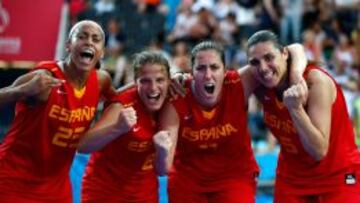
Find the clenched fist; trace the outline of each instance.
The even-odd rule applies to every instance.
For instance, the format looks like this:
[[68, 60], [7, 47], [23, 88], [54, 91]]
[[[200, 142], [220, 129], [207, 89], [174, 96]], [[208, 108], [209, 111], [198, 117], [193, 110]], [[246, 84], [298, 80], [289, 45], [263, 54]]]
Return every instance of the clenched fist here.
[[160, 131], [153, 136], [153, 141], [155, 148], [158, 153], [165, 153], [167, 154], [170, 150], [173, 145], [173, 142], [171, 136], [170, 138], [170, 133], [167, 131]]
[[133, 128], [137, 121], [137, 118], [135, 109], [132, 107], [127, 107], [129, 108], [124, 108], [120, 111], [119, 116], [118, 123], [119, 127], [122, 131], [123, 132], [127, 132], [129, 131]]
[[306, 104], [308, 93], [308, 91], [307, 86], [305, 82], [302, 82], [295, 85], [293, 85], [286, 90], [283, 95], [283, 101], [285, 105], [288, 109], [289, 110], [293, 109], [297, 109], [301, 107]]

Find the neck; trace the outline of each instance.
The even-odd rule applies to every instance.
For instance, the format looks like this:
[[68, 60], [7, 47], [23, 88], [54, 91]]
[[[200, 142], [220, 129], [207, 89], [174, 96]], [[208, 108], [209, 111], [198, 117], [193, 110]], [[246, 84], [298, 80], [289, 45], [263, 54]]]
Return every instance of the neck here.
[[75, 64], [70, 62], [65, 62], [64, 65], [64, 73], [66, 77], [73, 86], [77, 89], [81, 89], [85, 84], [87, 79], [90, 72], [89, 71], [85, 71], [78, 68], [77, 68]]

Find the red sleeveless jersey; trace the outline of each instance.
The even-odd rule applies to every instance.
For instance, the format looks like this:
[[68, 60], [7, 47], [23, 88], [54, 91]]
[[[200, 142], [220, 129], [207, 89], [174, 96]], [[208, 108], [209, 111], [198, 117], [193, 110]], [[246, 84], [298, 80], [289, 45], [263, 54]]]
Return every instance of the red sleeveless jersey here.
[[247, 124], [247, 108], [245, 102], [243, 89], [239, 74], [235, 71], [227, 71], [222, 90], [222, 97], [220, 101], [216, 106], [209, 110], [205, 110], [196, 100], [191, 90], [191, 81], [187, 81], [186, 94], [185, 98], [179, 97], [172, 101], [180, 120], [180, 126], [177, 146], [173, 169], [170, 173], [169, 183], [170, 187], [184, 180], [185, 177], [189, 178], [194, 184], [192, 187], [196, 190], [203, 192], [219, 191], [230, 183], [242, 179], [253, 179], [258, 172], [258, 167], [254, 158], [251, 146], [251, 138], [248, 131]]
[[[333, 191], [336, 191], [338, 187], [345, 183], [347, 174], [353, 174], [359, 169], [360, 163], [360, 155], [355, 143], [354, 132], [347, 110], [344, 97], [340, 86], [333, 80], [336, 85], [337, 96], [335, 101], [332, 106], [331, 128], [328, 153], [322, 161], [317, 161], [310, 156], [305, 150], [302, 144], [291, 119], [289, 112], [283, 103], [277, 99], [276, 95], [274, 90], [267, 90], [263, 98], [264, 114], [265, 123], [280, 143], [281, 149], [278, 162], [276, 184], [286, 189], [286, 193], [303, 194], [310, 194]], [[305, 71], [304, 76], [305, 80], [309, 71], [315, 69], [322, 71], [330, 77], [325, 71], [313, 65], [309, 65]]]
[[133, 201], [138, 202], [157, 202], [158, 198], [158, 186], [157, 177], [154, 168], [155, 149], [153, 145], [152, 138], [157, 131], [155, 120], [147, 111], [138, 94], [136, 86], [118, 95], [112, 102], [119, 102], [125, 107], [133, 107], [136, 112], [138, 120], [132, 130], [125, 134], [121, 135], [115, 140], [111, 142], [99, 151], [92, 154], [83, 179], [83, 186], [82, 201], [95, 201], [99, 202], [103, 201], [120, 202], [126, 201], [127, 202]]
[[[9, 196], [14, 195], [24, 197], [30, 201], [61, 202], [71, 202], [71, 190], [69, 178], [69, 170], [75, 153], [79, 138], [89, 127], [94, 117], [99, 99], [99, 87], [95, 68], [90, 74], [83, 90], [76, 93], [73, 87], [67, 81], [59, 87], [54, 87], [51, 91], [49, 96], [47, 102], [33, 106], [20, 102], [16, 103], [15, 118], [0, 148], [0, 195]], [[43, 69], [48, 70], [55, 77], [66, 81], [66, 79], [63, 72], [55, 62], [43, 62], [39, 66], [33, 70]]]

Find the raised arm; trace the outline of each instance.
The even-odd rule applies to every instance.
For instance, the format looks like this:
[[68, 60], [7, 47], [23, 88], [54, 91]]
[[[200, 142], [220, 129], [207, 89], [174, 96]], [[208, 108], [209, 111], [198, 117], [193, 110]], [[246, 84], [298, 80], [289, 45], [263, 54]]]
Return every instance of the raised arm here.
[[[171, 167], [174, 159], [176, 149], [176, 145], [178, 137], [178, 134], [180, 123], [178, 115], [174, 107], [171, 103], [167, 103], [163, 108], [160, 114], [159, 121], [159, 125], [160, 133], [164, 134], [165, 132], [170, 137], [166, 140], [168, 148], [167, 149], [156, 147], [155, 167], [157, 171], [158, 175], [162, 176], [167, 174]], [[157, 146], [157, 144], [154, 145]]]
[[47, 98], [50, 92], [51, 88], [61, 85], [64, 81], [52, 77], [50, 73], [44, 70], [37, 70], [39, 71], [34, 71], [23, 75], [14, 81], [12, 85], [0, 89], [0, 108], [7, 104], [20, 100], [25, 100], [31, 97], [39, 101], [43, 101], [47, 100]]
[[95, 124], [92, 128], [88, 130], [84, 136], [81, 139], [78, 146], [78, 151], [82, 153], [90, 153], [98, 150], [102, 148], [110, 142], [122, 135], [130, 131], [135, 124], [137, 120], [136, 114], [135, 110], [131, 107], [125, 108], [119, 103], [112, 103], [106, 108], [101, 117]]
[[302, 102], [305, 93], [303, 92], [305, 91], [301, 85], [294, 85], [284, 92], [284, 96], [283, 100], [288, 109], [295, 127], [300, 137], [300, 139], [306, 151], [316, 160], [321, 160], [326, 156], [329, 146], [329, 140], [331, 124], [331, 117], [337, 115], [331, 115], [332, 105], [334, 102], [337, 94], [334, 82], [326, 75], [318, 70], [314, 70], [310, 72], [307, 80], [309, 85], [309, 92], [306, 110]]
[[296, 84], [301, 83], [306, 86], [306, 83], [302, 76], [306, 68], [308, 62], [305, 51], [303, 45], [296, 43], [295, 43], [286, 47], [289, 51], [291, 60], [290, 67], [290, 83], [292, 84]]

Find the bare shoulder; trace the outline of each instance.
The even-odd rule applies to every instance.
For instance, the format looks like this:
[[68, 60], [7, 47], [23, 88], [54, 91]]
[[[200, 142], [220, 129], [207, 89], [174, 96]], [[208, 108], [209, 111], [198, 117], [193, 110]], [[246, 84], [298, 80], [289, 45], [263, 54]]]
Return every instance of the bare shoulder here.
[[108, 111], [112, 111], [110, 112], [115, 113], [115, 115], [123, 109], [124, 109], [124, 106], [119, 102], [113, 102], [109, 104], [105, 109], [106, 113]]
[[334, 89], [335, 87], [335, 86], [334, 82], [331, 77], [322, 71], [315, 69], [311, 70], [310, 69], [308, 76], [306, 80], [309, 85], [328, 85], [333, 87]]
[[101, 91], [102, 92], [106, 94], [110, 92], [108, 91], [115, 92], [115, 90], [112, 85], [111, 78], [110, 74], [107, 71], [103, 70], [97, 70], [97, 76], [99, 83]]
[[103, 82], [107, 81], [107, 82], [111, 81], [111, 77], [109, 73], [107, 71], [103, 70], [102, 71], [101, 69], [96, 71], [97, 73], [97, 75], [99, 82], [103, 83]]
[[308, 84], [309, 90], [310, 92], [314, 92], [313, 96], [314, 95], [318, 95], [325, 94], [329, 95], [332, 100], [334, 100], [336, 96], [336, 87], [335, 83], [331, 77], [322, 71], [314, 69], [315, 70], [310, 70], [310, 71], [306, 80]]

